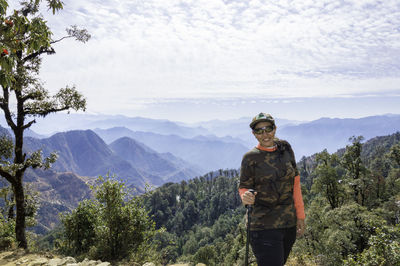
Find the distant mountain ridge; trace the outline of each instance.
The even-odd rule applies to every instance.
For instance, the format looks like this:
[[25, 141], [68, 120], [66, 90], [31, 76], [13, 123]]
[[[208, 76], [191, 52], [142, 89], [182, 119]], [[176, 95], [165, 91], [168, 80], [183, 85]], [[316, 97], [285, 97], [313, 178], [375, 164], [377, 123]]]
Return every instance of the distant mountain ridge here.
[[[32, 125], [30, 129], [44, 136], [50, 136], [58, 132], [62, 132], [74, 130], [82, 130], [99, 128], [104, 129], [115, 127], [125, 127], [135, 131], [141, 131], [152, 132], [165, 135], [172, 134], [176, 134], [185, 137], [193, 137], [197, 135], [204, 135], [211, 134], [208, 130], [200, 126], [194, 126], [179, 124], [170, 120], [160, 119], [154, 119], [139, 117], [130, 117], [122, 115], [110, 115], [76, 114], [72, 114], [58, 113], [49, 115], [45, 118], [36, 118], [37, 122]], [[0, 116], [0, 121], [2, 125], [6, 125], [4, 118]]]
[[298, 159], [302, 156], [316, 153], [326, 149], [330, 152], [335, 152], [336, 150], [349, 144], [349, 138], [353, 136], [358, 136], [362, 135], [366, 140], [378, 136], [382, 136], [392, 134], [400, 131], [400, 115], [386, 115], [382, 116], [374, 116], [356, 119], [323, 118], [310, 122], [294, 126], [286, 126], [285, 128], [277, 130], [277, 137], [288, 140], [292, 145]]
[[160, 185], [167, 182], [179, 182], [182, 180], [186, 180], [190, 177], [195, 177], [201, 170], [177, 158], [170, 153], [160, 154], [144, 145], [129, 137], [122, 137], [113, 142], [109, 145], [112, 150], [131, 164], [135, 168], [145, 171], [144, 173], [151, 173], [163, 177]]
[[228, 142], [226, 139], [222, 140], [216, 137], [197, 137], [189, 139], [181, 137], [177, 135], [164, 135], [148, 132], [135, 132], [125, 128], [112, 128], [107, 130], [97, 129], [94, 131], [101, 137], [109, 141], [113, 139], [125, 136], [128, 136], [144, 144], [154, 150], [160, 153], [170, 152], [177, 157], [196, 165], [208, 172], [220, 169], [235, 168], [233, 169], [240, 167], [240, 163], [243, 155], [249, 148], [240, 143], [234, 142]]
[[[143, 142], [144, 141], [133, 136], [131, 132], [144, 132], [158, 136], [162, 135], [165, 142], [169, 140], [163, 136], [174, 135], [186, 139], [217, 141], [240, 144], [248, 149], [254, 147], [257, 143], [248, 126], [251, 117], [226, 120], [215, 120], [190, 124], [165, 120], [134, 117], [102, 115], [68, 114], [58, 114], [58, 116], [49, 116], [33, 125], [33, 131], [28, 134], [39, 136], [34, 132], [35, 128], [43, 128], [47, 131], [57, 129], [61, 131], [65, 129], [82, 129], [91, 128], [104, 139], [105, 143], [110, 143], [120, 137], [128, 136]], [[348, 144], [348, 139], [352, 136], [362, 135], [367, 139], [376, 136], [391, 134], [400, 130], [400, 114], [388, 114], [361, 118], [323, 118], [309, 122], [294, 121], [276, 118], [277, 130], [277, 137], [288, 140], [292, 144], [297, 158], [310, 155], [325, 149], [332, 152]], [[215, 163], [205, 166], [206, 162], [183, 152], [176, 152], [175, 149], [159, 148], [151, 143], [144, 143], [157, 152], [169, 152], [188, 161], [188, 158], [193, 158], [192, 164], [199, 165], [196, 160], [203, 164], [202, 168], [209, 170], [215, 170], [219, 168], [231, 168], [232, 164], [217, 163], [219, 159], [225, 160], [224, 156], [220, 156]], [[231, 152], [242, 152], [236, 149]], [[140, 122], [145, 123], [141, 127]], [[232, 162], [238, 162], [234, 158]], [[124, 129], [126, 133], [121, 133]]]
[[[183, 179], [188, 179], [200, 174], [193, 170], [186, 169], [181, 166], [174, 163], [179, 160], [173, 157], [169, 163], [167, 163], [168, 159], [164, 156], [158, 155], [149, 148], [144, 148], [144, 145], [133, 141], [125, 140], [125, 144], [130, 144], [124, 149], [116, 149], [117, 144], [114, 145], [114, 149], [107, 145], [96, 133], [91, 130], [80, 131], [79, 130], [60, 133], [55, 134], [49, 138], [43, 139], [26, 138], [25, 145], [27, 151], [32, 151], [42, 149], [44, 154], [47, 155], [53, 151], [57, 151], [59, 156], [57, 160], [53, 165], [52, 169], [58, 172], [73, 172], [81, 176], [96, 176], [100, 175], [113, 174], [139, 189], [143, 189], [146, 183], [157, 186], [169, 181], [169, 179], [176, 180]], [[132, 164], [133, 160], [126, 160], [127, 153], [132, 157], [142, 158], [141, 164]], [[164, 166], [168, 165], [169, 168], [162, 171], [160, 165]], [[153, 171], [154, 167], [159, 167], [159, 171]], [[121, 155], [116, 152], [125, 152]], [[135, 155], [135, 151], [140, 153]], [[157, 175], [162, 173], [164, 175]]]
[[58, 172], [66, 172], [70, 171], [82, 176], [91, 176], [106, 175], [107, 173], [114, 174], [121, 178], [125, 179], [130, 183], [135, 183], [137, 187], [144, 187], [145, 183], [145, 178], [134, 168], [127, 162], [113, 152], [103, 140], [90, 130], [83, 131], [71, 131], [55, 134], [49, 138], [43, 139], [26, 138], [25, 143], [27, 150], [33, 151], [39, 149], [43, 149], [43, 153], [47, 155], [55, 150], [58, 154], [58, 160], [53, 164], [52, 169]]

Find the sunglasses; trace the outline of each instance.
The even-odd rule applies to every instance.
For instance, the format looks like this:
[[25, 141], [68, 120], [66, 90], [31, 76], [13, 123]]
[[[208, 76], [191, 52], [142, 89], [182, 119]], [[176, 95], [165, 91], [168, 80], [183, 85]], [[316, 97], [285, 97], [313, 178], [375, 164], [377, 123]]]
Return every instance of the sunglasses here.
[[273, 131], [274, 130], [274, 126], [264, 126], [266, 127], [257, 128], [253, 129], [253, 132], [258, 135], [260, 135], [264, 133], [264, 132], [269, 133]]

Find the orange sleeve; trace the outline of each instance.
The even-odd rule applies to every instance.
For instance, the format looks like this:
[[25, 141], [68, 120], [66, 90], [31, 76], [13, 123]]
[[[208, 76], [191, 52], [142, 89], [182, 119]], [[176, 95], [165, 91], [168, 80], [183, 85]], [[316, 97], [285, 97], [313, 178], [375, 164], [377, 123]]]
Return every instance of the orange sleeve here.
[[297, 219], [304, 220], [305, 218], [304, 206], [301, 189], [300, 182], [300, 177], [298, 174], [295, 178], [294, 183], [293, 195], [295, 208], [296, 210]]
[[243, 198], [243, 194], [250, 189], [244, 188], [239, 188], [239, 194], [242, 200]]

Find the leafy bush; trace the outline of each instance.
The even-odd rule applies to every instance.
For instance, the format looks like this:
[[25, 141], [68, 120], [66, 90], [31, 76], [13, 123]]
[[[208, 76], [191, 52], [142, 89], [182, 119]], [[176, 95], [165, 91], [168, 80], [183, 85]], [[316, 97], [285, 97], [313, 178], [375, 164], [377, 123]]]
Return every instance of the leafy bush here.
[[65, 240], [61, 248], [63, 252], [74, 256], [86, 253], [89, 251], [90, 247], [94, 245], [96, 241], [96, 228], [99, 224], [99, 220], [97, 216], [97, 211], [96, 206], [93, 201], [86, 200], [79, 203], [78, 207], [69, 214], [65, 214], [61, 215], [61, 218], [64, 229], [63, 233]]
[[4, 250], [11, 247], [15, 245], [16, 242], [14, 234], [15, 232], [15, 222], [12, 218], [12, 220], [7, 220], [3, 217], [0, 214], [0, 250]]
[[[16, 246], [15, 228], [16, 224], [15, 218], [15, 205], [14, 194], [10, 186], [3, 186], [2, 181], [0, 184], [0, 250]], [[36, 225], [36, 218], [37, 210], [39, 206], [39, 201], [38, 192], [28, 183], [24, 184], [25, 196], [25, 209], [26, 227], [31, 227]], [[35, 243], [30, 237], [33, 235], [28, 232], [28, 241], [30, 246]]]
[[368, 265], [372, 266], [377, 265], [384, 265], [391, 266], [400, 265], [400, 226], [394, 227], [396, 228], [386, 227], [376, 229], [377, 234], [370, 237], [368, 242], [369, 248], [364, 250], [362, 253], [354, 255], [349, 256], [348, 260], [344, 260], [344, 264], [353, 266], [356, 265]]
[[153, 248], [150, 243], [150, 239], [156, 232], [154, 222], [150, 219], [146, 210], [142, 207], [142, 203], [140, 197], [134, 197], [124, 184], [112, 177], [99, 177], [95, 185], [91, 188], [94, 195], [94, 199], [81, 202], [75, 210], [68, 214], [62, 215], [61, 219], [64, 227], [63, 234], [64, 240], [61, 246], [61, 250], [65, 253], [69, 255], [112, 261], [132, 258], [136, 261], [145, 261], [148, 256], [152, 255], [151, 251]]

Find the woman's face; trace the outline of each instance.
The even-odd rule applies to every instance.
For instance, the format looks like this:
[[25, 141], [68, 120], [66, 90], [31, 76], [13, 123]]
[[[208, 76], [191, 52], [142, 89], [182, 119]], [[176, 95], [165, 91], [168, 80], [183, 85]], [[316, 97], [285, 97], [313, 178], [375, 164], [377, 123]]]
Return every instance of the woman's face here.
[[[274, 140], [276, 129], [270, 122], [261, 122], [257, 123], [253, 131], [253, 134], [256, 138], [261, 146], [266, 147], [270, 147], [274, 146]], [[273, 127], [273, 128], [274, 129], [270, 132], [267, 132], [269, 127]], [[257, 128], [260, 132], [261, 131], [263, 132], [260, 134], [255, 133], [254, 130], [257, 131]], [[265, 128], [265, 130], [261, 130], [259, 129]]]

